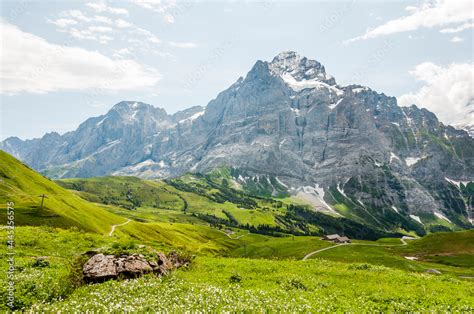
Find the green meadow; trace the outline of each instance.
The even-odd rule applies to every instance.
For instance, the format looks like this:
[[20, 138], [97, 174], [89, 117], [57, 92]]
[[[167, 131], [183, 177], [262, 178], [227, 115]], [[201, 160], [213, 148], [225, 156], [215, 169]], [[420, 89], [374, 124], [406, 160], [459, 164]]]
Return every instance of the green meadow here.
[[[254, 195], [227, 182], [228, 174], [224, 168], [210, 175], [191, 174], [167, 181], [143, 180], [131, 177], [110, 177], [53, 181], [37, 173], [11, 156], [0, 151], [0, 200], [2, 204], [1, 219], [6, 222], [6, 202], [15, 202], [15, 269], [14, 273], [15, 293], [14, 309], [33, 312], [91, 312], [156, 311], [181, 312], [187, 311], [272, 312], [420, 311], [473, 312], [474, 296], [474, 230], [430, 234], [403, 244], [399, 237], [381, 237], [376, 241], [365, 239], [353, 240], [351, 244], [338, 246], [331, 242], [321, 240], [320, 235], [342, 227], [354, 233], [360, 226], [339, 218], [316, 215], [287, 195], [273, 198], [266, 195]], [[160, 252], [178, 251], [195, 256], [191, 265], [160, 278], [150, 274], [132, 281], [123, 279], [96, 284], [86, 284], [82, 278], [82, 266], [89, 251], [116, 254], [138, 253], [148, 257]], [[1, 227], [0, 267], [7, 270], [7, 229]], [[0, 297], [6, 301], [8, 281], [4, 271], [0, 275]], [[385, 233], [367, 227], [361, 235], [371, 238]], [[430, 269], [439, 270], [439, 275], [425, 273]], [[11, 310], [3, 302], [0, 311]], [[42, 206], [40, 197], [44, 193], [46, 197]]]

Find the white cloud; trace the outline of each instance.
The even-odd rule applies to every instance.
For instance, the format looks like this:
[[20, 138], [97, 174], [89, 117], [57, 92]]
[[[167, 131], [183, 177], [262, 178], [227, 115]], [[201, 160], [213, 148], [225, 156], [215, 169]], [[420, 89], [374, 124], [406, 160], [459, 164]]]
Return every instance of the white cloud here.
[[69, 34], [73, 38], [81, 40], [89, 40], [96, 41], [102, 44], [106, 44], [114, 39], [114, 38], [108, 35], [104, 35], [104, 33], [109, 33], [113, 30], [111, 28], [98, 26], [93, 26], [86, 29], [71, 28], [65, 29], [60, 30]]
[[127, 55], [130, 55], [132, 53], [130, 49], [126, 48], [120, 48], [122, 49], [118, 49], [114, 50], [113, 56], [117, 58], [122, 58]]
[[[111, 24], [114, 22], [110, 18], [100, 15], [96, 15], [92, 17], [87, 15], [83, 12], [79, 10], [67, 10], [61, 12], [62, 17], [63, 16], [67, 18], [61, 18], [55, 21], [49, 21], [52, 23], [62, 27], [74, 25], [78, 24], [78, 22], [82, 22], [86, 23], [97, 22], [107, 24]], [[75, 20], [75, 23], [71, 22]]]
[[135, 26], [133, 31], [134, 33], [142, 35], [146, 37], [148, 41], [152, 43], [157, 44], [161, 43], [161, 41], [158, 37], [148, 30]]
[[75, 21], [77, 20], [71, 19], [59, 18], [61, 19], [53, 20], [49, 20], [47, 21], [55, 25], [60, 27], [64, 27], [68, 26], [75, 25], [79, 22]]
[[[177, 6], [177, 2], [174, 0], [131, 0], [131, 2], [138, 6], [161, 14], [164, 22], [170, 24], [175, 22], [175, 15], [173, 11], [174, 9], [178, 12], [182, 10], [182, 8]], [[187, 6], [188, 4], [184, 4]]]
[[99, 38], [99, 42], [102, 44], [106, 44], [114, 39], [113, 37], [105, 35], [100, 35]]
[[89, 29], [88, 30], [94, 33], [94, 32], [99, 33], [104, 33], [111, 32], [114, 30], [110, 27], [100, 26], [91, 26], [87, 28]]
[[182, 43], [170, 41], [169, 44], [170, 45], [177, 48], [194, 48], [198, 46], [195, 43], [187, 42]]
[[472, 23], [473, 17], [473, 5], [471, 1], [449, 0], [440, 0], [433, 2], [425, 2], [419, 7], [407, 7], [406, 10], [410, 14], [387, 22], [375, 28], [367, 30], [364, 35], [356, 37], [347, 42], [358, 40], [369, 39], [392, 34], [416, 30], [420, 28], [428, 28], [448, 26], [460, 27], [467, 23]]
[[3, 46], [0, 53], [0, 65], [2, 69], [0, 76], [0, 93], [13, 94], [25, 92], [34, 93], [44, 93], [62, 90], [81, 90], [90, 89], [107, 91], [140, 89], [146, 87], [154, 86], [159, 79], [159, 74], [155, 69], [144, 66], [132, 60], [115, 60], [97, 52], [75, 47], [63, 46], [50, 43], [38, 36], [24, 32], [15, 26], [4, 21], [0, 21], [0, 25], [2, 29], [2, 40], [8, 44]]
[[[113, 40], [115, 44], [126, 44], [130, 52], [134, 54], [138, 52], [145, 53], [154, 53], [162, 57], [169, 58], [175, 56], [163, 50], [157, 52], [157, 45], [162, 43], [161, 39], [152, 32], [137, 25], [131, 22], [129, 18], [125, 17], [110, 18], [102, 15], [91, 15], [79, 10], [67, 10], [60, 13], [59, 17], [66, 19], [74, 19], [77, 23], [73, 25], [65, 25], [71, 23], [65, 23], [64, 27], [57, 27], [57, 31], [67, 33], [73, 38], [81, 40], [91, 40], [102, 44], [106, 44]], [[148, 0], [140, 2], [144, 6], [158, 12], [164, 17], [168, 14], [169, 16], [168, 22], [175, 18], [167, 10], [174, 8], [183, 9], [190, 5], [176, 7], [174, 1], [159, 1]], [[107, 12], [109, 7], [102, 2], [86, 4], [98, 12]], [[195, 48], [196, 44], [188, 42], [180, 43], [176, 42], [172, 42], [168, 45], [179, 48]], [[118, 58], [124, 55], [113, 51], [113, 56]]]
[[399, 104], [403, 106], [407, 106], [414, 104], [434, 112], [443, 123], [452, 124], [472, 123], [474, 119], [474, 65], [469, 63], [456, 64], [454, 63], [447, 66], [440, 66], [430, 62], [426, 62], [418, 65], [410, 72], [416, 79], [425, 83], [417, 92], [406, 94], [398, 98]]
[[465, 40], [463, 38], [458, 36], [454, 36], [450, 41], [455, 43], [462, 42]]
[[104, 16], [95, 15], [94, 17], [94, 21], [101, 22], [99, 23], [109, 24], [109, 25], [113, 23], [112, 19], [109, 18]]
[[163, 12], [170, 6], [176, 5], [174, 1], [167, 1], [167, 2], [160, 0], [132, 0], [132, 3], [146, 9], [152, 10], [158, 12]]
[[131, 27], [133, 24], [129, 22], [122, 19], [118, 19], [115, 21], [115, 25], [119, 28], [124, 28]]
[[73, 18], [79, 21], [88, 22], [89, 22], [92, 20], [91, 18], [86, 16], [82, 11], [78, 10], [68, 10], [63, 12], [63, 15]]
[[[79, 10], [69, 10], [61, 12], [61, 17], [67, 17], [54, 21], [50, 22], [59, 26], [58, 31], [68, 33], [71, 37], [82, 40], [90, 40], [105, 44], [116, 39], [109, 34], [114, 33], [115, 35], [120, 32], [122, 38], [131, 36], [135, 39], [137, 35], [145, 38], [137, 42], [142, 46], [146, 44], [152, 44], [150, 45], [160, 44], [161, 40], [155, 34], [148, 30], [142, 28], [124, 19], [120, 18], [113, 20], [108, 17], [99, 15], [91, 16], [87, 15]], [[99, 12], [110, 11], [110, 7], [101, 2], [97, 3], [87, 3], [88, 6]], [[72, 20], [75, 19], [76, 23], [68, 22]], [[107, 36], [103, 35], [108, 32]], [[108, 26], [103, 26], [104, 23]]]
[[123, 15], [129, 15], [129, 11], [123, 8], [112, 7], [103, 2], [89, 2], [91, 3], [86, 3], [87, 6], [100, 13], [103, 12], [107, 12], [112, 14]]
[[463, 31], [467, 29], [474, 28], [474, 23], [465, 23], [457, 27], [451, 28], [446, 28], [439, 31], [442, 33], [457, 33]]
[[417, 7], [413, 6], [408, 6], [404, 8], [406, 9], [405, 10], [410, 13], [412, 14], [416, 12], [418, 9]]
[[80, 30], [76, 28], [71, 28], [64, 32], [68, 32], [70, 35], [72, 37], [76, 39], [86, 39], [98, 41], [98, 38], [91, 33], [90, 31], [86, 30]]

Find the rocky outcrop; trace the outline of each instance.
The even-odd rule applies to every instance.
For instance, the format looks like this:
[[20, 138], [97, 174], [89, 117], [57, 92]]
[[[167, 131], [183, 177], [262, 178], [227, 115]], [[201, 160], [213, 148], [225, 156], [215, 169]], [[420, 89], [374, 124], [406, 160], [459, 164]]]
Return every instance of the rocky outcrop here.
[[84, 264], [83, 269], [84, 279], [94, 281], [104, 280], [114, 278], [118, 276], [117, 268], [115, 262], [115, 256], [111, 255], [97, 254], [92, 257]]
[[180, 255], [176, 253], [171, 253], [168, 257], [164, 253], [158, 252], [155, 259], [147, 260], [143, 255], [137, 254], [116, 256], [114, 255], [106, 255], [101, 253], [93, 255], [83, 266], [83, 273], [85, 281], [90, 282], [99, 282], [111, 279], [122, 278], [135, 278], [147, 273], [151, 273], [151, 272], [162, 275], [166, 275], [173, 270], [189, 264], [189, 260], [180, 257]]

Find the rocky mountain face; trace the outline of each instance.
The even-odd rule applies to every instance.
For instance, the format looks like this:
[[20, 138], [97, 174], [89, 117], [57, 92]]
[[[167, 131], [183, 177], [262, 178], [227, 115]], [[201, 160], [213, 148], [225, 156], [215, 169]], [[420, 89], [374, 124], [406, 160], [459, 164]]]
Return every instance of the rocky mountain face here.
[[395, 98], [359, 85], [340, 86], [319, 62], [302, 57], [294, 52], [282, 52], [270, 62], [258, 61], [247, 75], [222, 92], [204, 108], [195, 107], [170, 115], [163, 110], [143, 103], [126, 101], [115, 105], [106, 115], [88, 119], [75, 131], [60, 135], [52, 132], [39, 139], [23, 141], [17, 138], [9, 138], [0, 144], [1, 149], [24, 161], [36, 169], [52, 177], [86, 177], [108, 175], [135, 175], [147, 178], [177, 176], [187, 172], [205, 172], [218, 167], [232, 167], [236, 185], [260, 185], [274, 191], [284, 190], [311, 203], [315, 209], [361, 221], [386, 229], [402, 227], [408, 230], [430, 229], [433, 225], [444, 227], [470, 227], [473, 186], [467, 183], [474, 180], [474, 140], [466, 132], [441, 124], [433, 113], [415, 106], [399, 107]]

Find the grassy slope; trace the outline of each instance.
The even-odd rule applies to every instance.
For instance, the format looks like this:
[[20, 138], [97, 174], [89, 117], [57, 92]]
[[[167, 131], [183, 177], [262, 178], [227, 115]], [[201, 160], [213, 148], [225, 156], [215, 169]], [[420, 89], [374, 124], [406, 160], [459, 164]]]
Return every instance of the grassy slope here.
[[[240, 224], [259, 225], [265, 224], [272, 226], [276, 226], [275, 215], [282, 213], [271, 206], [273, 205], [268, 200], [256, 198], [247, 195], [238, 196], [234, 202], [230, 201], [220, 202], [213, 201], [213, 198], [227, 190], [225, 186], [219, 185], [204, 176], [189, 174], [170, 181], [183, 184], [193, 189], [197, 192], [191, 193], [180, 190], [185, 199], [189, 200], [190, 210], [197, 212], [213, 214], [219, 217], [224, 218], [228, 217], [223, 212], [224, 210], [230, 213], [234, 218], [238, 220]], [[248, 208], [238, 202], [239, 199], [244, 199], [248, 198], [257, 204], [255, 208]], [[242, 193], [237, 190], [229, 190], [231, 194]]]
[[[352, 245], [342, 246], [316, 254], [311, 258], [322, 258], [337, 261], [341, 261], [349, 263], [360, 262], [366, 262], [411, 271], [424, 271], [431, 268], [434, 268], [444, 273], [449, 273], [464, 276], [474, 276], [474, 230], [449, 233], [436, 233], [417, 240], [409, 241], [408, 245], [404, 246], [398, 245], [391, 240], [384, 240], [375, 242], [363, 241], [356, 241], [357, 243], [366, 245]], [[419, 258], [417, 260], [409, 260], [404, 257], [406, 256]], [[386, 246], [374, 246], [374, 244], [379, 245], [386, 244]]]
[[[220, 218], [227, 219], [223, 211], [227, 211], [242, 224], [257, 225], [262, 224], [275, 225], [274, 212], [260, 208], [252, 209], [244, 209], [233, 203], [228, 201], [221, 203], [215, 202], [204, 195], [180, 190], [164, 182], [144, 180], [132, 177], [104, 177], [102, 178], [80, 179], [66, 179], [57, 181], [61, 186], [71, 189], [78, 190], [78, 194], [91, 201], [98, 202], [137, 209], [136, 211], [127, 213], [123, 211], [117, 213], [146, 221], [188, 221], [193, 218], [183, 216], [183, 210], [201, 214], [210, 214]], [[216, 191], [194, 176], [189, 175], [181, 178], [186, 183], [199, 184], [202, 189], [214, 194]], [[128, 199], [136, 199], [140, 200], [137, 207]], [[200, 222], [194, 219], [195, 224]]]
[[474, 271], [474, 230], [469, 230], [467, 231], [430, 234], [420, 239], [413, 241], [410, 245], [399, 249], [400, 254], [416, 256], [419, 260], [437, 263], [459, 267], [469, 268]]
[[[78, 191], [78, 194], [92, 202], [108, 204], [131, 208], [136, 207], [158, 207], [163, 209], [178, 210], [182, 210], [184, 205], [183, 200], [178, 197], [173, 189], [160, 182], [148, 181], [133, 177], [108, 176], [110, 177], [105, 177], [82, 179], [65, 179], [56, 181], [57, 183], [66, 188]], [[134, 201], [139, 201], [138, 206], [134, 205]]]
[[[108, 232], [111, 225], [121, 223], [125, 221], [123, 218], [113, 214], [92, 203], [88, 202], [37, 173], [11, 156], [0, 150], [0, 202], [3, 210], [7, 202], [12, 201], [15, 203], [15, 221], [17, 225], [51, 225], [61, 227], [67, 227], [76, 226], [91, 231], [102, 233]], [[48, 198], [45, 200], [43, 209], [40, 209], [41, 200], [39, 194], [46, 194]], [[0, 211], [0, 218], [2, 222], [6, 221], [6, 210]]]
[[[83, 230], [105, 235], [110, 232], [112, 225], [125, 223], [126, 219], [116, 214], [130, 213], [134, 211], [121, 209], [112, 205], [107, 206], [90, 202], [44, 177], [6, 153], [0, 150], [0, 201], [3, 209], [0, 213], [1, 224], [6, 224], [6, 203], [12, 200], [15, 204], [15, 225], [42, 225], [65, 228], [76, 227]], [[236, 248], [238, 244], [221, 232], [203, 224], [175, 224], [167, 222], [142, 223], [133, 221], [131, 223], [116, 228], [114, 237], [123, 239], [131, 237], [138, 240], [149, 241], [163, 245], [180, 247], [201, 252], [212, 252], [223, 251]], [[183, 203], [181, 199], [165, 191], [159, 195], [162, 204], [171, 207], [181, 208]], [[150, 191], [146, 191], [142, 185], [143, 181], [139, 179], [130, 179], [132, 185], [136, 181], [141, 182], [137, 189], [149, 196], [154, 195], [156, 188], [163, 188], [163, 183], [148, 182]], [[98, 179], [98, 183], [91, 180], [92, 187], [104, 187], [104, 195], [113, 190], [117, 186], [108, 186]], [[116, 185], [128, 184], [128, 178], [110, 178]], [[44, 193], [48, 196], [44, 203], [43, 209], [39, 209], [41, 199], [37, 196]], [[162, 209], [166, 212], [170, 211], [180, 215], [185, 215], [180, 210]], [[173, 189], [166, 185], [165, 189]]]
[[272, 238], [268, 237], [263, 240], [256, 241], [252, 243], [246, 243], [233, 250], [229, 254], [230, 256], [239, 257], [260, 258], [281, 259], [286, 258], [301, 259], [310, 252], [334, 245], [330, 242], [321, 240], [314, 237], [298, 236], [296, 237]]
[[[131, 219], [144, 222], [179, 222], [201, 224], [240, 226], [245, 229], [257, 227], [267, 233], [279, 233], [281, 229], [288, 233], [304, 234], [309, 235], [325, 232], [346, 234], [351, 237], [372, 239], [390, 234], [369, 227], [365, 227], [350, 220], [333, 217], [319, 213], [315, 213], [306, 206], [300, 206], [301, 210], [297, 210], [289, 202], [288, 198], [280, 200], [255, 196], [228, 187], [228, 184], [220, 185], [210, 179], [211, 175], [189, 174], [179, 178], [163, 181], [151, 181], [125, 177], [110, 177], [86, 179], [71, 179], [56, 181], [65, 187], [73, 189], [83, 197], [89, 200], [109, 204], [113, 204], [133, 210], [120, 209], [108, 207], [113, 212]], [[166, 202], [160, 201], [166, 197], [172, 201]], [[184, 215], [190, 212], [197, 216]]]
[[474, 230], [466, 230], [468, 231], [452, 232], [447, 232], [430, 234], [422, 238], [411, 241], [411, 245], [407, 247], [406, 251], [424, 255], [439, 254], [452, 254], [456, 253], [458, 254], [463, 253], [470, 254], [474, 254]]

